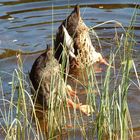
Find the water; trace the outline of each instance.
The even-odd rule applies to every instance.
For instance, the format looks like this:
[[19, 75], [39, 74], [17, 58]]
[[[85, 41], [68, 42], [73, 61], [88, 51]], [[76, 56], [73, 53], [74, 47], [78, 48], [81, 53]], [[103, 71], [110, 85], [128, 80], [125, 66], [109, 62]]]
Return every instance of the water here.
[[[79, 3], [81, 7], [81, 14], [85, 22], [89, 26], [93, 26], [108, 20], [116, 20], [122, 23], [123, 27], [128, 27], [135, 8], [136, 3], [140, 6], [139, 0], [116, 0], [118, 1], [110, 0], [106, 1], [102, 0], [86, 0], [88, 1], [80, 0], [67, 1], [61, 0], [13, 0], [0, 0], [0, 71], [0, 75], [3, 81], [3, 86], [8, 98], [10, 87], [7, 82], [11, 82], [11, 74], [16, 67], [17, 69], [16, 59], [17, 61], [16, 54], [18, 51], [22, 52], [24, 61], [24, 72], [27, 73], [31, 68], [32, 64], [35, 59], [40, 53], [40, 51], [45, 49], [47, 44], [52, 44], [52, 35], [55, 35], [56, 31], [58, 27], [61, 23], [69, 14], [73, 8], [75, 4]], [[140, 89], [136, 88], [135, 86], [131, 86], [128, 99], [130, 111], [132, 116], [133, 124], [135, 128], [139, 128], [140, 116]], [[113, 23], [109, 23], [94, 29], [102, 40], [102, 44], [104, 56], [108, 56], [110, 49], [112, 43], [114, 38], [114, 30], [115, 24]], [[134, 59], [137, 71], [140, 77], [140, 59], [139, 55], [140, 51], [140, 9], [137, 7], [137, 15], [136, 20], [134, 26], [134, 31], [135, 39], [137, 42], [135, 49], [134, 55]], [[134, 81], [137, 83], [133, 69], [131, 74]], [[118, 34], [122, 34], [122, 30], [118, 29]]]

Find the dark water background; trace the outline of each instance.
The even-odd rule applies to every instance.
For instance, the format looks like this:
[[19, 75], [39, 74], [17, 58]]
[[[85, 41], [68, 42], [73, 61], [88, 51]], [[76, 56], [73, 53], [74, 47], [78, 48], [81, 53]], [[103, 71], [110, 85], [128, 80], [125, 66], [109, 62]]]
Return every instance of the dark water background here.
[[[55, 35], [56, 31], [58, 27], [61, 23], [69, 14], [72, 10], [75, 4], [80, 4], [81, 9], [81, 14], [87, 26], [94, 26], [100, 23], [104, 22], [108, 20], [116, 20], [122, 23], [123, 27], [128, 27], [130, 23], [131, 18], [135, 9], [136, 4], [140, 5], [140, 0], [107, 0], [109, 1], [101, 0], [53, 0], [0, 0], [0, 75], [3, 81], [4, 90], [8, 97], [8, 93], [10, 93], [10, 87], [7, 83], [11, 81], [11, 75], [15, 68], [17, 68], [17, 63], [16, 54], [18, 51], [22, 51], [24, 62], [24, 72], [27, 73], [30, 69], [33, 62], [40, 52], [46, 48], [46, 44], [52, 44], [52, 35]], [[129, 100], [129, 106], [133, 122], [134, 128], [140, 128], [140, 89], [136, 88], [136, 86], [131, 86], [129, 93], [128, 102]], [[105, 56], [109, 55], [110, 47], [108, 46], [113, 46], [112, 41], [115, 36], [114, 34], [115, 30], [114, 31], [115, 23], [110, 23], [94, 29], [102, 41], [102, 47]], [[134, 26], [134, 31], [135, 39], [137, 42], [134, 53], [134, 59], [137, 71], [140, 77], [140, 17], [140, 10], [137, 6], [137, 15], [136, 20]], [[134, 71], [132, 69], [132, 79], [138, 84], [135, 77]], [[120, 28], [117, 33], [121, 35], [122, 31]]]

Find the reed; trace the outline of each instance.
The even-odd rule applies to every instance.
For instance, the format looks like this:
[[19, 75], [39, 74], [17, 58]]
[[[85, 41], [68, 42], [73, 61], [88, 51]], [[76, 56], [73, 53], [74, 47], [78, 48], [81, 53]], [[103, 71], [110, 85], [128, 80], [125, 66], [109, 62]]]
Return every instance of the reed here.
[[133, 139], [133, 133], [131, 121], [131, 117], [129, 111], [127, 98], [128, 96], [128, 91], [131, 84], [130, 72], [132, 68], [132, 63], [134, 62], [132, 57], [133, 55], [133, 48], [135, 44], [134, 35], [133, 22], [134, 24], [135, 20], [136, 13], [134, 13], [134, 14], [129, 27], [128, 28], [125, 32], [126, 33], [120, 37], [122, 38], [117, 39], [116, 45], [117, 44], [115, 53], [111, 53], [110, 56], [110, 65], [116, 64], [114, 60], [119, 58], [120, 64], [120, 68], [117, 73], [116, 69], [112, 70], [109, 66], [106, 72], [105, 78], [102, 85], [102, 90], [100, 98], [100, 104], [99, 115], [97, 121], [97, 136], [99, 140], [101, 140], [106, 137], [106, 139], [114, 140], [119, 139], [123, 140], [126, 139]]

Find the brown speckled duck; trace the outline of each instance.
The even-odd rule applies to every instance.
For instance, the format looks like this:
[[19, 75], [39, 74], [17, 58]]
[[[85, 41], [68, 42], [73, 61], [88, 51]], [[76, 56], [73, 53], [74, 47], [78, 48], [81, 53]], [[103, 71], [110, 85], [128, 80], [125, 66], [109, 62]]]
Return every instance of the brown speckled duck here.
[[[54, 49], [54, 54], [52, 53], [52, 49], [47, 49], [47, 51], [40, 55], [35, 61], [32, 67], [30, 74], [30, 79], [31, 81], [37, 97], [38, 102], [46, 108], [47, 108], [48, 104], [48, 100], [51, 94], [64, 96], [67, 94], [66, 93], [72, 96], [76, 96], [74, 91], [72, 90], [70, 86], [66, 84], [62, 75], [62, 52], [65, 52], [66, 58], [70, 60], [70, 69], [73, 68], [82, 67], [86, 65], [91, 65], [97, 62], [107, 64], [107, 63], [103, 58], [101, 54], [97, 52], [96, 51], [91, 42], [91, 40], [89, 34], [89, 29], [85, 24], [82, 19], [80, 15], [80, 10], [78, 5], [77, 4], [72, 12], [68, 17], [60, 26], [56, 35], [56, 37]], [[80, 110], [86, 114], [81, 108], [81, 104], [77, 104], [75, 103], [70, 99], [66, 97], [66, 101], [70, 106]], [[52, 77], [54, 80], [53, 85], [53, 89], [49, 88], [52, 86]], [[64, 70], [66, 67], [65, 66], [64, 64]]]
[[75, 59], [71, 59], [70, 57], [70, 62], [71, 68], [75, 68], [80, 67], [90, 66], [95, 63], [97, 62], [109, 65], [103, 58], [101, 54], [96, 51], [92, 44], [89, 34], [89, 29], [85, 24], [82, 19], [80, 15], [80, 10], [78, 5], [76, 5], [74, 9], [70, 15], [65, 19], [59, 27], [56, 35], [55, 46], [55, 57], [61, 64], [62, 60], [61, 53], [63, 52], [64, 48], [64, 46], [63, 45], [66, 39], [69, 40], [69, 44], [71, 44], [71, 46], [69, 49], [73, 50], [75, 57], [72, 57]]
[[[45, 52], [38, 57], [35, 61], [32, 67], [31, 71], [29, 75], [31, 81], [34, 89], [34, 93], [36, 97], [38, 102], [46, 109], [47, 109], [48, 105], [49, 96], [54, 95], [55, 98], [56, 96], [63, 100], [64, 99], [66, 99], [66, 101], [69, 106], [80, 110], [80, 108], [82, 112], [85, 113], [80, 107], [81, 104], [77, 104], [72, 101], [72, 99], [69, 99], [66, 94], [69, 94], [70, 96], [74, 96], [78, 99], [76, 95], [76, 92], [71, 89], [70, 85], [67, 85], [63, 78], [61, 66], [55, 58], [53, 54], [53, 49], [51, 48], [47, 48], [46, 52]], [[72, 54], [71, 52], [70, 54]]]

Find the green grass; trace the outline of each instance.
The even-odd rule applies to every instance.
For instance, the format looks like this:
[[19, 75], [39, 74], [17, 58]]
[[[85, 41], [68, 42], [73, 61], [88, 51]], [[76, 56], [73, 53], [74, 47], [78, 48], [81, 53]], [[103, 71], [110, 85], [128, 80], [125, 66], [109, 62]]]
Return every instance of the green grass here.
[[[132, 83], [130, 72], [132, 68], [134, 69], [138, 83], [140, 83], [134, 61], [132, 57], [133, 55], [133, 48], [135, 44], [134, 38], [134, 34], [133, 23], [135, 22], [135, 18], [136, 14], [134, 14], [129, 27], [125, 30], [120, 23], [115, 21], [115, 23], [120, 25], [123, 28], [124, 32], [120, 38], [118, 37], [117, 28], [115, 33], [117, 37], [116, 43], [116, 48], [110, 51], [110, 55], [109, 62], [115, 68], [108, 67], [105, 73], [101, 74], [100, 79], [97, 76], [95, 72], [93, 67], [86, 68], [85, 73], [87, 74], [81, 73], [82, 81], [78, 81], [75, 87], [82, 83], [82, 85], [87, 93], [86, 104], [91, 105], [96, 112], [89, 117], [84, 116], [81, 112], [77, 112], [76, 110], [70, 110], [66, 105], [66, 96], [65, 91], [62, 86], [62, 80], [63, 75], [62, 74], [58, 83], [58, 95], [54, 97], [53, 91], [55, 84], [55, 76], [52, 76], [51, 81], [49, 104], [49, 107], [47, 111], [42, 110], [40, 106], [35, 105], [32, 100], [32, 95], [30, 92], [30, 86], [28, 80], [28, 76], [23, 73], [23, 67], [22, 59], [20, 55], [17, 56], [17, 62], [18, 68], [13, 72], [11, 88], [11, 98], [7, 100], [3, 89], [2, 80], [0, 80], [0, 87], [2, 107], [0, 110], [0, 115], [4, 123], [0, 123], [0, 126], [3, 131], [6, 140], [19, 139], [24, 139], [28, 140], [33, 139], [42, 140], [46, 138], [50, 140], [67, 136], [67, 139], [71, 139], [70, 133], [74, 134], [72, 137], [76, 139], [77, 130], [79, 130], [82, 136], [85, 140], [91, 138], [97, 138], [98, 140], [102, 140], [106, 138], [108, 140], [122, 140], [133, 139], [133, 127], [131, 123], [131, 118], [128, 106], [128, 92], [129, 88]], [[116, 62], [116, 58], [119, 63], [119, 68], [115, 69]], [[97, 38], [100, 48], [101, 44], [99, 38]], [[66, 75], [66, 82], [68, 82], [68, 75]], [[68, 128], [68, 126], [72, 126], [72, 128]], [[64, 63], [62, 67], [65, 65], [65, 58]], [[74, 80], [76, 78], [70, 77]], [[108, 22], [102, 24], [110, 23]], [[43, 131], [43, 129], [47, 131]]]

